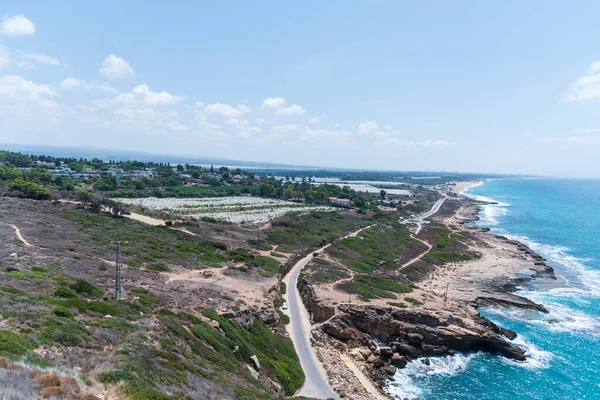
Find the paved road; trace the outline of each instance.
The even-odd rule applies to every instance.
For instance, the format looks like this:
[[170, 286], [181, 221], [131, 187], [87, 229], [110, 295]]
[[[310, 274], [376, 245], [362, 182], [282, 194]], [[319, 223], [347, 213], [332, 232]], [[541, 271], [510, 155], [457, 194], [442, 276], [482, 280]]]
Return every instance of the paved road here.
[[[290, 317], [290, 324], [287, 325], [287, 329], [299, 357], [301, 366], [305, 374], [306, 378], [305, 383], [298, 395], [318, 399], [341, 399], [329, 385], [326, 374], [311, 345], [311, 326], [310, 317], [303, 303], [297, 288], [297, 283], [301, 270], [314, 258], [312, 253], [296, 263], [284, 279], [287, 287], [287, 300], [289, 308], [285, 313]], [[345, 237], [355, 236], [361, 231], [370, 227], [368, 226]], [[322, 251], [329, 246], [325, 246], [315, 252]]]
[[434, 204], [432, 208], [428, 211], [420, 214], [415, 217], [414, 220], [418, 221], [422, 221], [438, 212], [440, 208], [446, 199], [446, 197], [443, 197]]

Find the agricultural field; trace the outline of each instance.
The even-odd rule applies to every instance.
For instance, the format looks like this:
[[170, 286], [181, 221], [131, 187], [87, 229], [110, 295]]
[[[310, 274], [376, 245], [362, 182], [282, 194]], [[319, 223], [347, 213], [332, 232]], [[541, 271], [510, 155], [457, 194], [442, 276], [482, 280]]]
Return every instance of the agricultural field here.
[[335, 208], [324, 206], [313, 206], [280, 200], [248, 196], [231, 196], [229, 197], [203, 198], [159, 198], [153, 197], [133, 199], [127, 198], [119, 198], [113, 199], [126, 205], [139, 207], [145, 210], [167, 212], [175, 218], [182, 218], [186, 217], [199, 219], [210, 218], [236, 223], [264, 223], [274, 218], [284, 215], [289, 212], [322, 211], [334, 211]]

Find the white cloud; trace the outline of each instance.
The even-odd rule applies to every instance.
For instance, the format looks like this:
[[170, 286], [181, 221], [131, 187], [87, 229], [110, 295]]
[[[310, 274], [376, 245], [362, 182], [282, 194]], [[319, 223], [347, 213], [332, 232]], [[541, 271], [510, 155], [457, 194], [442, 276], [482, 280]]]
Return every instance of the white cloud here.
[[121, 93], [113, 99], [108, 101], [100, 101], [96, 103], [100, 106], [122, 105], [131, 106], [153, 106], [174, 104], [183, 100], [183, 97], [173, 95], [165, 91], [159, 92], [154, 92], [145, 84], [134, 87], [131, 93]]
[[298, 131], [301, 128], [297, 125], [291, 124], [285, 124], [281, 125], [276, 125], [272, 128], [274, 132], [283, 133], [290, 133]]
[[226, 104], [218, 103], [213, 103], [215, 104], [210, 104], [205, 107], [204, 111], [211, 114], [215, 114], [225, 118], [234, 118], [242, 116], [245, 113], [239, 109]]
[[276, 111], [277, 114], [293, 116], [301, 116], [305, 114], [306, 112], [307, 111], [300, 106], [296, 104], [295, 104], [291, 106], [286, 108], [280, 109]]
[[7, 49], [0, 43], [0, 68], [9, 64], [10, 64], [11, 60]]
[[310, 118], [308, 121], [308, 124], [314, 124], [320, 122], [321, 119], [326, 116], [324, 113], [319, 116]]
[[10, 100], [35, 100], [39, 99], [43, 96], [55, 96], [56, 94], [50, 87], [40, 84], [36, 84], [17, 75], [9, 75], [0, 79], [0, 98], [6, 98]]
[[286, 103], [285, 99], [280, 97], [276, 98], [268, 97], [270, 98], [265, 99], [260, 107], [262, 109], [279, 109], [285, 106], [287, 104]]
[[135, 72], [128, 62], [122, 58], [111, 54], [104, 61], [100, 71], [101, 74], [110, 79], [116, 79], [122, 77], [126, 77], [135, 75]]
[[25, 62], [30, 64], [33, 62], [41, 63], [42, 64], [53, 65], [57, 66], [61, 64], [59, 60], [50, 56], [38, 53], [32, 52], [24, 52], [19, 50], [21, 57]]
[[25, 17], [25, 16], [21, 14], [19, 15], [11, 16], [5, 15], [0, 26], [0, 33], [4, 35], [9, 36], [31, 35], [35, 33], [36, 29], [34, 23]]
[[567, 102], [572, 102], [590, 100], [600, 97], [600, 61], [599, 61], [592, 64], [588, 69], [585, 75], [575, 80], [569, 87], [566, 94], [563, 95], [563, 100]]
[[249, 107], [245, 104], [241, 104], [237, 106], [238, 110], [240, 110], [243, 114], [247, 113], [251, 111], [250, 107]]
[[118, 93], [117, 89], [104, 82], [94, 82], [86, 81], [82, 79], [74, 77], [67, 77], [59, 83], [59, 88], [63, 90], [74, 90], [93, 91], [97, 91], [109, 93]]
[[366, 121], [359, 124], [358, 129], [358, 133], [362, 135], [364, 135], [374, 133], [378, 131], [378, 125], [376, 121], [374, 120], [369, 120], [371, 121]]
[[181, 124], [177, 121], [172, 121], [167, 124], [167, 127], [174, 131], [182, 132], [187, 131], [191, 129], [186, 126]]

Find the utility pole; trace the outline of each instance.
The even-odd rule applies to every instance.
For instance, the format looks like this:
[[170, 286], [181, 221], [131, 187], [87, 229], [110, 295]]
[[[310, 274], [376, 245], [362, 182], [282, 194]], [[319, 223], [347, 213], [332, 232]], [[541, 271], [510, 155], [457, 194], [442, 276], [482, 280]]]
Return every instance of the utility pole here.
[[[110, 242], [112, 243], [116, 243], [117, 246], [116, 251], [115, 274], [115, 300], [120, 300], [122, 297], [121, 271], [120, 258], [120, 249], [121, 241]], [[128, 243], [127, 241], [123, 243]]]
[[121, 282], [120, 259], [120, 246], [121, 242], [117, 240], [116, 244], [117, 244], [116, 254], [115, 275], [115, 300], [120, 300], [122, 295]]

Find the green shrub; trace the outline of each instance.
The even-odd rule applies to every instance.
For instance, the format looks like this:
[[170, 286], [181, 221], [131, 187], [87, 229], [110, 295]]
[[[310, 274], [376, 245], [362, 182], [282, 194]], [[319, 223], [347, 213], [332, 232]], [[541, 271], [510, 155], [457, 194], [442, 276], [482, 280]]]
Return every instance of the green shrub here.
[[34, 266], [30, 269], [34, 272], [47, 273], [48, 271], [48, 269], [43, 267], [35, 266]]
[[282, 312], [280, 311], [279, 310], [280, 319], [283, 324], [286, 325], [290, 323], [290, 317]]
[[62, 306], [56, 306], [54, 312], [54, 314], [60, 317], [66, 317], [64, 318], [74, 319], [74, 313], [68, 309]]
[[92, 297], [100, 297], [104, 295], [104, 290], [101, 288], [83, 279], [79, 279], [70, 287], [80, 294], [86, 294]]
[[423, 305], [424, 303], [418, 300], [411, 297], [405, 297], [404, 299], [405, 301], [413, 304], [419, 306], [419, 305]]
[[53, 293], [55, 297], [64, 298], [74, 298], [78, 297], [77, 293], [73, 290], [65, 286], [58, 286], [54, 291], [54, 293]]
[[19, 334], [6, 330], [0, 330], [0, 354], [3, 353], [13, 356], [22, 356], [26, 353], [36, 348], [35, 342], [26, 335]]
[[129, 381], [137, 379], [135, 375], [127, 371], [117, 370], [114, 370], [102, 373], [98, 378], [99, 381], [104, 384], [116, 384], [123, 381]]
[[152, 293], [148, 290], [143, 288], [135, 288], [131, 289], [132, 294], [133, 292], [138, 298], [139, 296], [139, 303], [143, 305], [145, 307], [151, 308], [155, 305], [157, 301], [157, 296]]
[[169, 272], [170, 270], [171, 269], [164, 264], [160, 263], [152, 263], [154, 264], [150, 264], [146, 265], [146, 269], [147, 269], [160, 272]]

